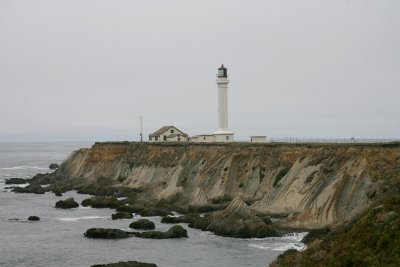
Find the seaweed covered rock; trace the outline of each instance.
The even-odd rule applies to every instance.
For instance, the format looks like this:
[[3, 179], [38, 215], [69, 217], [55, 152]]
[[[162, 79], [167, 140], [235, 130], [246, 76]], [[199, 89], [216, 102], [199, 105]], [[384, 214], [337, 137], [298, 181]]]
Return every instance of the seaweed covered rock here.
[[69, 199], [57, 201], [55, 205], [56, 208], [65, 209], [75, 208], [79, 207], [79, 204], [73, 199], [75, 198], [67, 198]]
[[147, 230], [151, 230], [155, 229], [155, 225], [152, 221], [145, 219], [139, 219], [139, 220], [132, 222], [129, 226], [130, 228], [137, 229]]
[[141, 238], [156, 239], [164, 239], [177, 238], [181, 238], [188, 237], [186, 229], [179, 225], [176, 225], [171, 227], [168, 231], [164, 232], [158, 231], [138, 232], [131, 233], [135, 236]]
[[120, 212], [126, 212], [137, 213], [141, 213], [144, 209], [144, 205], [140, 204], [125, 204], [127, 205], [122, 205], [118, 206], [116, 210]]
[[119, 229], [105, 228], [90, 228], [85, 232], [84, 236], [89, 238], [106, 239], [114, 239], [127, 238], [131, 236], [131, 234], [130, 233]]
[[89, 184], [81, 186], [78, 188], [77, 189], [77, 193], [82, 194], [88, 194], [98, 196], [104, 196], [113, 195], [116, 190], [117, 189], [113, 187], [108, 183], [99, 183], [101, 184], [94, 183], [96, 184], [91, 183], [93, 184]]
[[52, 184], [56, 182], [57, 178], [56, 174], [54, 173], [46, 173], [44, 174], [38, 174], [31, 178], [29, 182], [33, 184], [43, 185]]
[[118, 212], [116, 213], [111, 215], [112, 219], [112, 220], [123, 219], [128, 219], [133, 218], [133, 217], [132, 213], [128, 212]]
[[28, 183], [29, 180], [21, 178], [8, 178], [10, 179], [5, 179], [5, 184], [23, 184]]
[[126, 262], [121, 262], [106, 264], [101, 264], [93, 265], [90, 267], [157, 267], [157, 265], [152, 263], [148, 263], [135, 261], [128, 261]]
[[41, 219], [37, 216], [29, 216], [28, 219], [30, 221], [38, 221]]
[[56, 183], [49, 185], [47, 189], [46, 187], [46, 191], [50, 191], [54, 193], [55, 195], [59, 196], [68, 191], [72, 190], [73, 188], [69, 183], [61, 182], [56, 182]]
[[45, 190], [38, 184], [31, 184], [25, 187], [14, 187], [12, 190], [13, 192], [18, 193], [29, 193], [40, 194], [44, 194], [45, 192]]
[[198, 214], [192, 213], [177, 217], [169, 216], [164, 216], [161, 220], [162, 223], [193, 223], [196, 221], [201, 219], [201, 216]]
[[81, 204], [83, 206], [89, 206], [93, 208], [116, 208], [121, 205], [120, 201], [117, 198], [109, 196], [96, 196], [88, 199], [83, 200]]
[[169, 209], [165, 208], [153, 207], [155, 208], [149, 208], [142, 210], [139, 214], [144, 217], [165, 216], [172, 215], [173, 215], [171, 211]]
[[236, 197], [224, 211], [218, 211], [208, 214], [204, 217], [202, 217], [189, 224], [189, 227], [210, 231], [217, 235], [241, 238], [260, 238], [272, 236], [281, 236], [278, 232], [270, 226], [265, 223], [260, 217], [256, 216], [250, 208], [240, 197]]
[[49, 165], [49, 169], [54, 170], [58, 169], [59, 167], [60, 166], [56, 163], [52, 163]]

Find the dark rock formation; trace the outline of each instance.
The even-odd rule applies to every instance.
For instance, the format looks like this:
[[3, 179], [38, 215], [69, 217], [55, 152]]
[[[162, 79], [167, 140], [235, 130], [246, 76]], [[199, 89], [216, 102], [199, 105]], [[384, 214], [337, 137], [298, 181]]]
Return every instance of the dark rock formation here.
[[121, 205], [117, 207], [117, 211], [126, 212], [137, 213], [141, 213], [144, 209], [144, 205], [138, 204], [129, 204], [125, 205]]
[[201, 218], [199, 214], [195, 214], [192, 213], [177, 217], [168, 216], [164, 216], [161, 220], [162, 223], [193, 223], [196, 221], [200, 220]]
[[12, 190], [13, 192], [18, 193], [29, 193], [40, 194], [44, 194], [45, 192], [45, 191], [40, 185], [36, 184], [31, 184], [25, 187], [14, 187]]
[[218, 235], [241, 238], [261, 238], [271, 236], [281, 236], [278, 232], [264, 222], [260, 217], [256, 216], [252, 210], [242, 201], [240, 197], [236, 197], [224, 211], [217, 211], [206, 215], [206, 216], [196, 220], [192, 223], [189, 224], [189, 227], [198, 228], [198, 229], [210, 231]]
[[88, 199], [83, 200], [81, 204], [83, 206], [89, 206], [93, 208], [116, 208], [121, 205], [120, 201], [117, 198], [109, 196], [96, 196]]
[[30, 179], [16, 178], [10, 178], [5, 180], [5, 184], [24, 184], [28, 182], [29, 180]]
[[47, 173], [45, 174], [39, 174], [35, 175], [32, 179], [30, 179], [29, 183], [34, 184], [42, 185], [51, 184], [55, 183], [57, 179], [57, 177], [55, 173]]
[[29, 216], [28, 219], [30, 221], [38, 221], [41, 219], [37, 216]]
[[132, 213], [128, 212], [118, 212], [116, 213], [111, 215], [112, 219], [112, 220], [123, 219], [128, 219], [133, 218], [133, 217]]
[[59, 181], [55, 183], [50, 185], [46, 188], [46, 191], [50, 191], [54, 193], [58, 196], [63, 193], [64, 193], [73, 189], [73, 187], [68, 183], [63, 182]]
[[131, 234], [130, 233], [119, 229], [103, 228], [91, 228], [86, 231], [84, 235], [89, 238], [108, 239], [114, 239], [127, 238], [131, 236]]
[[109, 196], [113, 195], [116, 190], [116, 188], [112, 187], [111, 184], [101, 183], [93, 183], [85, 185], [84, 185], [77, 188], [77, 193], [82, 194], [88, 194], [98, 196], [105, 196], [109, 195]]
[[55, 205], [56, 208], [66, 209], [75, 208], [79, 207], [79, 204], [73, 199], [75, 198], [67, 198], [69, 199], [57, 201]]
[[49, 169], [54, 170], [58, 169], [59, 167], [60, 166], [56, 163], [52, 163], [49, 165]]
[[129, 261], [127, 262], [122, 262], [106, 264], [101, 264], [90, 266], [93, 267], [157, 267], [157, 265], [152, 263], [148, 263], [135, 261]]
[[136, 221], [131, 223], [129, 226], [130, 228], [137, 229], [147, 230], [151, 230], [155, 229], [155, 224], [153, 222], [146, 219], [140, 219]]
[[171, 211], [168, 210], [170, 209], [164, 208], [160, 208], [157, 207], [153, 208], [148, 208], [138, 213], [143, 217], [147, 217], [160, 216], [164, 216], [173, 215]]
[[185, 230], [181, 225], [176, 225], [171, 227], [168, 231], [164, 232], [157, 231], [139, 232], [133, 232], [132, 234], [137, 237], [143, 238], [154, 239], [160, 239], [179, 238], [188, 237], [186, 228]]

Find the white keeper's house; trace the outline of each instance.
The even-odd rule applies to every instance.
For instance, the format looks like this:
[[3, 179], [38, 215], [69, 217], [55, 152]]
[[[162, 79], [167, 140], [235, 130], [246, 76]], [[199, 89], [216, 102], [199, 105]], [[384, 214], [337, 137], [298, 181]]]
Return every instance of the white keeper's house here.
[[153, 133], [149, 135], [149, 141], [152, 142], [184, 142], [188, 141], [188, 135], [180, 130], [174, 126], [164, 126], [160, 128], [160, 129]]

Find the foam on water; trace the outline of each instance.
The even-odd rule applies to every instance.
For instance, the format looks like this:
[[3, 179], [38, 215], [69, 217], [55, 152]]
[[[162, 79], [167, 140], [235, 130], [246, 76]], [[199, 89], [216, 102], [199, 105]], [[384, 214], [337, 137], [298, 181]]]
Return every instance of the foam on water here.
[[260, 241], [264, 240], [267, 242], [255, 244], [255, 243], [248, 244], [249, 247], [252, 247], [265, 250], [274, 251], [285, 251], [289, 249], [295, 249], [299, 251], [305, 250], [306, 244], [299, 242], [309, 233], [305, 232], [300, 232], [302, 233], [290, 233], [285, 235], [281, 237], [269, 237], [262, 239], [251, 239], [249, 240]]
[[8, 167], [0, 168], [0, 170], [31, 170], [29, 169], [38, 170], [50, 170], [50, 169], [46, 167], [30, 166], [15, 166], [13, 167]]
[[56, 218], [61, 221], [72, 222], [77, 222], [81, 220], [85, 220], [102, 219], [109, 219], [109, 217], [107, 216], [82, 216], [84, 217], [67, 218], [69, 217], [65, 218]]

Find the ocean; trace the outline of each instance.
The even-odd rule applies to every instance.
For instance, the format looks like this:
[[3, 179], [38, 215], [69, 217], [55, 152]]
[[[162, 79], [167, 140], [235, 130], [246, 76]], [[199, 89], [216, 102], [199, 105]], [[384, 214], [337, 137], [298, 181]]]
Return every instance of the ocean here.
[[[90, 195], [78, 194], [73, 191], [65, 193], [61, 198], [49, 192], [43, 195], [27, 194], [17, 194], [5, 189], [5, 179], [14, 177], [19, 178], [30, 178], [38, 173], [44, 173], [52, 171], [47, 167], [52, 163], [60, 163], [69, 156], [72, 151], [82, 147], [90, 147], [93, 143], [0, 143], [0, 266], [28, 266], [32, 267], [59, 266], [90, 266], [96, 264], [135, 260], [154, 263], [160, 267], [179, 266], [220, 266], [239, 267], [246, 266], [266, 266], [284, 251], [291, 248], [301, 249], [305, 247], [300, 241], [306, 233], [289, 234], [281, 238], [239, 239], [216, 236], [212, 233], [190, 228], [185, 224], [181, 224], [188, 232], [189, 239], [157, 240], [134, 238], [118, 240], [101, 240], [85, 238], [83, 234], [87, 229], [92, 227], [115, 228], [130, 230], [128, 226], [130, 222], [141, 217], [135, 214], [134, 219], [111, 220], [111, 215], [115, 211], [110, 209], [95, 209], [83, 207], [67, 210], [55, 209], [54, 205], [58, 200], [70, 197], [74, 197], [79, 203]], [[161, 217], [149, 217], [156, 225], [156, 230], [166, 231], [171, 225], [160, 223]], [[33, 214], [40, 217], [40, 222], [31, 222], [26, 219]]]

